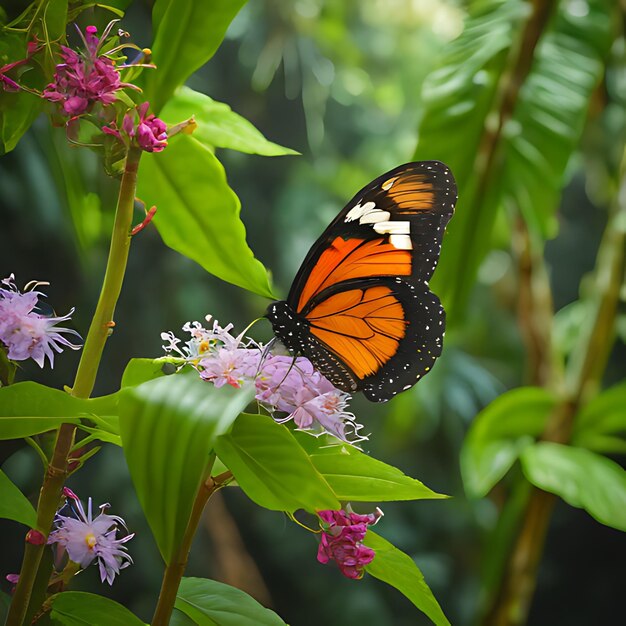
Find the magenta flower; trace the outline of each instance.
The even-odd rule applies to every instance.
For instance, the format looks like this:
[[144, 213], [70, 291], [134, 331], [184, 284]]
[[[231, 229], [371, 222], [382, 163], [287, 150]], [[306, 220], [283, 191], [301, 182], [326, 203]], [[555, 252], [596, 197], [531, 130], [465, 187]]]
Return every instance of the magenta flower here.
[[0, 342], [7, 348], [7, 356], [10, 360], [19, 361], [31, 358], [43, 369], [46, 357], [53, 368], [54, 363], [54, 352], [61, 353], [64, 346], [75, 350], [81, 347], [70, 342], [63, 334], [74, 335], [80, 339], [80, 335], [74, 330], [56, 326], [57, 323], [69, 320], [74, 311], [72, 308], [66, 316], [45, 316], [35, 311], [38, 301], [44, 294], [33, 289], [41, 283], [30, 283], [23, 294], [18, 290], [12, 275], [0, 282], [6, 287], [0, 287]]
[[215, 320], [212, 329], [207, 329], [197, 322], [184, 324], [183, 330], [191, 334], [191, 339], [181, 346], [181, 341], [171, 333], [162, 333], [161, 338], [168, 343], [162, 347], [170, 354], [174, 354], [197, 369], [202, 378], [213, 383], [218, 387], [228, 384], [239, 388], [246, 382], [255, 383], [256, 398], [278, 422], [293, 420], [298, 429], [317, 435], [328, 433], [352, 444], [367, 438], [359, 434], [361, 427], [353, 414], [347, 411], [349, 395], [335, 387], [315, 369], [309, 360], [303, 357], [292, 357], [265, 353], [263, 346], [249, 339], [244, 339], [243, 333], [237, 337], [231, 335], [232, 324], [222, 329]]
[[[85, 45], [85, 52], [80, 54], [65, 46], [61, 46], [61, 55], [63, 62], [57, 65], [54, 76], [54, 80], [44, 89], [43, 97], [52, 102], [58, 103], [61, 113], [66, 116], [75, 117], [90, 111], [94, 104], [99, 102], [103, 105], [109, 105], [116, 101], [116, 92], [123, 87], [137, 88], [132, 85], [121, 82], [119, 73], [113, 60], [105, 55], [99, 55], [100, 43], [95, 26], [87, 26], [85, 36], [80, 33]], [[105, 30], [105, 36], [110, 31], [111, 25]]]
[[360, 515], [353, 512], [348, 507], [348, 511], [338, 510], [328, 510], [318, 512], [321, 522], [322, 533], [317, 558], [320, 563], [325, 564], [332, 560], [337, 563], [342, 573], [347, 577], [353, 579], [361, 579], [364, 574], [364, 567], [374, 559], [376, 553], [372, 549], [362, 545], [368, 526], [376, 524], [383, 515], [382, 511], [377, 508], [375, 513], [366, 515]]
[[138, 121], [135, 126], [135, 114], [133, 110], [124, 116], [121, 131], [114, 122], [102, 128], [103, 132], [116, 137], [122, 141], [135, 145], [147, 152], [161, 152], [167, 145], [168, 136], [167, 131], [167, 125], [153, 114], [147, 114], [150, 106], [149, 102], [145, 102], [137, 107]]
[[[65, 549], [70, 560], [78, 564], [84, 569], [95, 560], [98, 564], [102, 583], [106, 580], [111, 585], [117, 574], [133, 562], [124, 544], [134, 538], [134, 532], [117, 540], [116, 536], [120, 526], [127, 529], [122, 517], [104, 514], [109, 504], [100, 505], [100, 513], [96, 518], [92, 518], [92, 498], [88, 499], [87, 514], [78, 498], [71, 490], [65, 488], [64, 493], [68, 503], [55, 515], [54, 528], [48, 539], [48, 544], [55, 543]], [[60, 513], [66, 509], [70, 512], [68, 516]]]

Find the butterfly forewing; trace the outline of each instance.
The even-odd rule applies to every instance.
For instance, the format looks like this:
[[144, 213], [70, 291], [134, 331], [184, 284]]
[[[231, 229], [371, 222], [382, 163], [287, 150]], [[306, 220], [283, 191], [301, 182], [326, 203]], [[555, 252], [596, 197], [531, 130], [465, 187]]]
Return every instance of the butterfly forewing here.
[[446, 165], [435, 161], [405, 164], [379, 177], [355, 195], [312, 247], [295, 279], [286, 302], [271, 304], [267, 312], [277, 335], [292, 352], [306, 355], [320, 371], [339, 387], [348, 391], [361, 390], [371, 400], [382, 401], [409, 387], [430, 370], [441, 349], [445, 325], [445, 315], [437, 297], [429, 291], [428, 282], [437, 264], [445, 227], [453, 213], [456, 194], [454, 179]]

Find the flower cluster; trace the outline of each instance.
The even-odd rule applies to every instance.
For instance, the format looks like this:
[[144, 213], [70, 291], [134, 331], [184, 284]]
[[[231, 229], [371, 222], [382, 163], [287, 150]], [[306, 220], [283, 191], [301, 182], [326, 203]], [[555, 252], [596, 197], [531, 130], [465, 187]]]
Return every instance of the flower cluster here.
[[114, 136], [128, 144], [132, 143], [147, 152], [161, 152], [167, 145], [167, 141], [168, 137], [166, 124], [159, 118], [152, 114], [148, 114], [149, 106], [149, 102], [145, 102], [138, 106], [136, 110], [139, 119], [135, 125], [135, 111], [130, 111], [124, 116], [121, 130], [118, 129], [115, 122], [111, 122], [108, 126], [104, 126], [102, 129], [104, 133]]
[[246, 382], [255, 383], [256, 399], [280, 422], [293, 420], [298, 429], [317, 434], [329, 433], [345, 441], [353, 443], [367, 439], [358, 433], [362, 426], [356, 423], [354, 415], [346, 410], [351, 396], [333, 386], [331, 382], [315, 370], [311, 362], [304, 357], [293, 357], [270, 353], [267, 349], [249, 339], [244, 339], [243, 333], [236, 337], [231, 334], [232, 324], [223, 328], [214, 320], [212, 328], [206, 329], [199, 322], [188, 323], [182, 328], [192, 336], [184, 345], [170, 332], [161, 334], [166, 352], [176, 355], [196, 368], [202, 378], [220, 387], [226, 384], [239, 388]]
[[342, 573], [347, 577], [353, 579], [361, 579], [364, 573], [364, 567], [374, 559], [375, 553], [372, 549], [362, 545], [368, 526], [376, 524], [383, 515], [382, 511], [377, 508], [375, 513], [364, 515], [359, 515], [349, 510], [328, 510], [318, 512], [321, 522], [322, 533], [317, 558], [320, 563], [325, 564], [332, 560], [337, 563]]
[[[134, 532], [117, 540], [116, 536], [120, 526], [126, 528], [124, 521], [121, 517], [104, 513], [110, 505], [104, 504], [99, 507], [100, 513], [96, 518], [92, 517], [92, 501], [89, 497], [86, 513], [78, 497], [68, 488], [63, 489], [68, 502], [55, 515], [54, 528], [48, 539], [48, 544], [56, 544], [65, 550], [70, 560], [78, 564], [84, 569], [96, 559], [98, 565], [102, 582], [107, 581], [110, 585], [118, 573], [133, 562], [124, 544], [134, 538]], [[67, 509], [68, 515], [62, 513]]]
[[26, 287], [24, 293], [20, 292], [15, 285], [14, 276], [10, 275], [7, 279], [0, 281], [0, 319], [0, 341], [7, 349], [7, 358], [17, 361], [32, 358], [42, 369], [47, 358], [52, 368], [55, 350], [59, 354], [64, 346], [75, 350], [81, 347], [70, 342], [63, 334], [68, 334], [81, 338], [75, 330], [56, 326], [57, 323], [69, 320], [74, 311], [74, 308], [66, 316], [45, 316], [35, 311], [42, 293], [33, 289], [43, 283], [31, 282]]
[[[61, 46], [61, 54], [63, 62], [57, 65], [53, 81], [44, 89], [43, 97], [52, 102], [58, 103], [60, 111], [63, 115], [74, 117], [86, 113], [98, 102], [106, 106], [116, 101], [116, 92], [123, 87], [135, 87], [130, 84], [121, 82], [119, 73], [113, 60], [107, 56], [100, 53], [101, 41], [97, 36], [96, 26], [88, 26], [84, 35], [79, 31], [85, 45], [85, 51], [80, 54], [65, 46]], [[105, 33], [109, 32], [113, 23], [110, 24]]]

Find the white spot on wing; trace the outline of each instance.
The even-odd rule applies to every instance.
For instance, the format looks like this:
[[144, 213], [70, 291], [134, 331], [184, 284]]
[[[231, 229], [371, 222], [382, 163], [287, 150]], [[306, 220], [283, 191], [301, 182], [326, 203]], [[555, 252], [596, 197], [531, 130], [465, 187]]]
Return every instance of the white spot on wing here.
[[377, 209], [366, 212], [359, 220], [359, 224], [373, 224], [388, 221], [391, 216], [389, 212]]
[[374, 229], [377, 233], [382, 234], [389, 234], [410, 235], [410, 221], [385, 221], [385, 222], [374, 223]]
[[409, 235], [401, 234], [391, 234], [389, 240], [391, 245], [398, 249], [407, 250], [413, 249], [412, 241]]

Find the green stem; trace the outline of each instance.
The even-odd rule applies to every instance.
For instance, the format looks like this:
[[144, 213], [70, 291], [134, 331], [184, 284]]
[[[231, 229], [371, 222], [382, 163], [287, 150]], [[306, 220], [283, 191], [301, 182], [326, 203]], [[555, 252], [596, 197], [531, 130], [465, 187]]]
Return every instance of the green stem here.
[[182, 577], [186, 567], [192, 542], [204, 508], [211, 495], [226, 484], [233, 477], [229, 471], [216, 477], [209, 477], [208, 480], [202, 482], [195, 500], [187, 527], [182, 542], [169, 563], [166, 567], [158, 600], [151, 626], [168, 626]]
[[[104, 346], [113, 326], [112, 318], [121, 289], [126, 268], [131, 238], [130, 234], [132, 222], [138, 167], [141, 151], [132, 147], [128, 153], [120, 188], [113, 231], [105, 275], [99, 300], [89, 329], [71, 393], [76, 397], [88, 398], [92, 391]], [[61, 496], [61, 492], [68, 473], [67, 459], [73, 445], [76, 426], [72, 424], [63, 424], [58, 431], [53, 457], [46, 471], [38, 502], [36, 527], [47, 539]], [[6, 626], [22, 626], [32, 593], [35, 580], [45, 546], [26, 543], [20, 576], [7, 617]]]
[[[595, 310], [587, 330], [581, 333], [581, 340], [566, 369], [566, 398], [554, 411], [542, 436], [542, 440], [565, 444], [569, 442], [576, 415], [581, 407], [597, 389], [605, 368], [614, 337], [614, 324], [620, 288], [624, 277], [624, 267], [626, 235], [626, 153], [625, 149], [620, 174], [620, 186], [613, 213], [610, 218], [597, 256]], [[490, 611], [482, 623], [488, 626], [520, 626], [526, 623], [536, 583], [537, 573], [543, 551], [545, 539], [556, 497], [537, 488], [533, 488], [516, 537], [509, 554], [498, 592]]]

